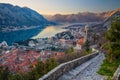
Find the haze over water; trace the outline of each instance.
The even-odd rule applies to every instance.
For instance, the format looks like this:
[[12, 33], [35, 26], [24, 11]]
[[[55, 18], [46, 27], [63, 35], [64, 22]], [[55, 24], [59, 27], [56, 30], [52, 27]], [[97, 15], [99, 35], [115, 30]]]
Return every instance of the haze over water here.
[[65, 29], [63, 29], [62, 26], [49, 26], [47, 27], [37, 34], [37, 35], [31, 38], [35, 39], [38, 38], [42, 38], [51, 37], [58, 33], [65, 31], [67, 30]]

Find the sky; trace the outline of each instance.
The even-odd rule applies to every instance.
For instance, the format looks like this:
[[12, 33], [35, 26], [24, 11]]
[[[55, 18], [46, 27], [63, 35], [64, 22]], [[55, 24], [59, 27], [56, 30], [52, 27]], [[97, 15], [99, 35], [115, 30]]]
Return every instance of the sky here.
[[41, 14], [46, 15], [50, 15], [59, 14], [57, 13], [62, 14], [74, 14], [80, 12], [101, 12], [113, 10], [119, 8], [120, 8], [120, 0], [0, 0], [0, 3], [9, 3], [15, 5], [17, 5], [23, 7], [28, 7], [40, 13]]

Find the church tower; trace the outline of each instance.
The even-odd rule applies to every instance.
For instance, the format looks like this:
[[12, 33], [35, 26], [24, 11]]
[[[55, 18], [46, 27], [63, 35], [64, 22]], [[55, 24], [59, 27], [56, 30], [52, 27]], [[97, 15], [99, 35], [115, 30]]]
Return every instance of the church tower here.
[[88, 37], [88, 31], [89, 25], [87, 23], [85, 26], [85, 33], [84, 38], [85, 36], [85, 43], [87, 41]]

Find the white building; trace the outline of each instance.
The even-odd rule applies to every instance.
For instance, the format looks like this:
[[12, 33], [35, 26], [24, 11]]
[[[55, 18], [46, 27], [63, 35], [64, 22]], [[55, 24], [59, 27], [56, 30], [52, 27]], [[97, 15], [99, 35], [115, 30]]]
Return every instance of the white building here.
[[36, 44], [32, 41], [29, 41], [29, 44], [27, 44], [31, 47], [34, 47], [35, 45]]
[[0, 47], [8, 47], [8, 45], [6, 41], [2, 41], [4, 42], [0, 43]]

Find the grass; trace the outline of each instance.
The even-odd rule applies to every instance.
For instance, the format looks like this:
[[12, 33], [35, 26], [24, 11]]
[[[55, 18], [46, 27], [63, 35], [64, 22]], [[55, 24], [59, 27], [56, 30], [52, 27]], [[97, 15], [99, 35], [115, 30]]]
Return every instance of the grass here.
[[120, 60], [115, 60], [115, 61], [111, 63], [106, 59], [102, 62], [104, 63], [102, 64], [100, 69], [99, 69], [98, 73], [105, 76], [109, 76], [110, 77], [111, 76], [112, 77], [114, 73], [117, 69], [120, 64]]

